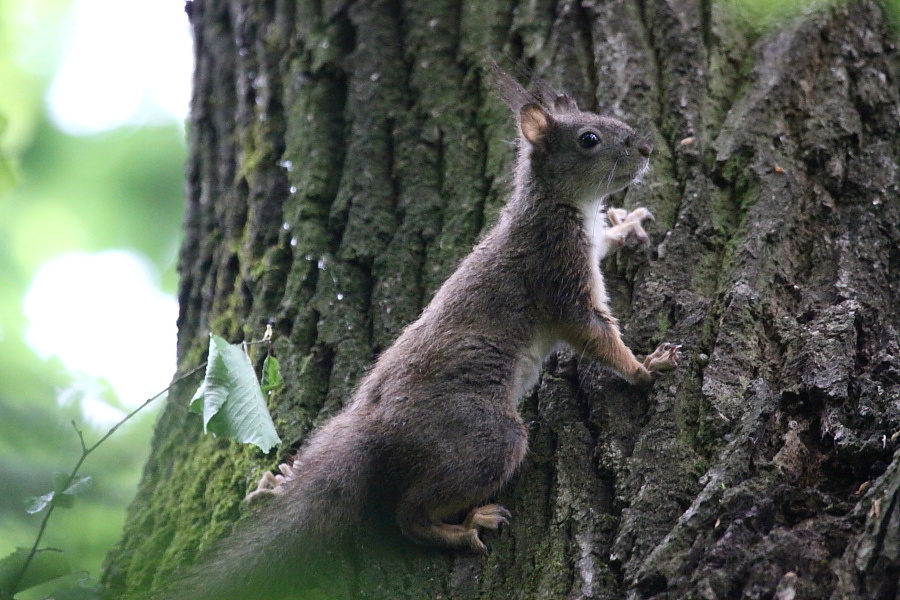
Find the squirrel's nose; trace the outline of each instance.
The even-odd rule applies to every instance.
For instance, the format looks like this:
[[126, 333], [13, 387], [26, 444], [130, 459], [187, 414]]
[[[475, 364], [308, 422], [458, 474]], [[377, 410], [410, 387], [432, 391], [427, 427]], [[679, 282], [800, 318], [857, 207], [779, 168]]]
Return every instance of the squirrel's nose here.
[[637, 144], [637, 149], [640, 155], [646, 158], [649, 157], [652, 151], [652, 145], [646, 141], [642, 141]]

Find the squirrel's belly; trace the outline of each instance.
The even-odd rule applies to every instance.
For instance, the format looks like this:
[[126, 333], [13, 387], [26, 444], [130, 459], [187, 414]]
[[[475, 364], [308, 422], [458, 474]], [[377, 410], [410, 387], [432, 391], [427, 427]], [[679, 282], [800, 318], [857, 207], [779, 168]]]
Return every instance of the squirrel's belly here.
[[583, 209], [583, 226], [590, 245], [589, 255], [590, 259], [591, 285], [591, 293], [595, 308], [607, 307], [609, 300], [600, 268], [600, 259], [606, 253], [603, 248], [608, 243], [605, 239], [607, 219], [604, 204], [604, 198], [600, 197], [588, 203]]
[[552, 349], [555, 340], [547, 334], [540, 334], [525, 350], [519, 357], [514, 368], [512, 380], [511, 401], [516, 402], [536, 385], [538, 381], [543, 361]]

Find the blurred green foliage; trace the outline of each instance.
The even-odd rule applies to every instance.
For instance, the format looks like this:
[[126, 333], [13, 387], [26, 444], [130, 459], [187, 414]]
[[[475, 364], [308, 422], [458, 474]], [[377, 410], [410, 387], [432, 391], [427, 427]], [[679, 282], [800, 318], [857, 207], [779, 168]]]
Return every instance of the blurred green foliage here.
[[722, 6], [736, 13], [750, 29], [760, 32], [797, 15], [811, 11], [818, 10], [836, 3], [836, 0], [721, 0]]
[[[128, 127], [84, 137], [63, 134], [47, 118], [43, 100], [61, 57], [65, 19], [71, 15], [71, 0], [0, 0], [0, 557], [33, 543], [42, 514], [25, 514], [26, 499], [52, 491], [54, 472], [70, 472], [81, 451], [71, 420], [77, 422], [90, 445], [110, 427], [86, 422], [77, 402], [58, 403], [60, 393], [81, 383], [55, 359], [41, 359], [24, 342], [25, 323], [21, 303], [38, 267], [56, 254], [74, 251], [92, 252], [112, 248], [132, 249], [147, 256], [160, 269], [164, 290], [174, 294], [176, 280], [174, 270], [182, 211], [184, 144], [179, 124], [149, 127]], [[103, 559], [117, 539], [149, 448], [154, 416], [149, 412], [126, 425], [92, 455], [81, 472], [93, 477], [93, 486], [68, 509], [55, 512], [42, 546], [63, 549], [74, 569], [98, 576]], [[128, 323], [117, 323], [101, 335], [113, 336], [107, 343], [125, 345]], [[39, 598], [41, 593], [23, 593], [19, 598]], [[110, 391], [106, 395], [114, 406], [118, 402]]]
[[[738, 16], [748, 28], [756, 32], [760, 33], [789, 19], [805, 14], [821, 10], [834, 5], [852, 3], [853, 0], [719, 0], [716, 4]], [[874, 0], [884, 12], [892, 33], [896, 36], [900, 31], [900, 0]]]
[[896, 38], [900, 39], [900, 0], [877, 0], [877, 2], [885, 12], [888, 19], [892, 34]]

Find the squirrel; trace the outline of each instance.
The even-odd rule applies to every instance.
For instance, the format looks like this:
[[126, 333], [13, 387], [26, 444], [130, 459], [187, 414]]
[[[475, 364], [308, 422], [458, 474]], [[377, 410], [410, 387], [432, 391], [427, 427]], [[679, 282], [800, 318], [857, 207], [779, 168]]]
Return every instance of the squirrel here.
[[494, 86], [517, 119], [518, 145], [512, 192], [496, 223], [444, 283], [421, 314], [378, 359], [359, 384], [349, 404], [312, 434], [291, 464], [280, 465], [280, 475], [266, 474], [248, 500], [270, 497], [263, 507], [238, 525], [228, 542], [180, 582], [178, 598], [202, 600], [247, 598], [267, 587], [276, 564], [289, 562], [291, 572], [343, 534], [374, 502], [389, 507], [401, 532], [418, 543], [481, 554], [487, 552], [478, 530], [496, 529], [510, 519], [510, 512], [499, 504], [485, 503], [503, 487], [526, 455], [527, 433], [516, 402], [537, 383], [543, 359], [562, 341], [636, 385], [650, 385], [658, 373], [677, 368], [678, 346], [664, 342], [641, 362], [622, 341], [617, 322], [611, 312], [599, 261], [631, 235], [649, 243], [641, 222], [653, 217], [647, 209], [604, 211], [604, 198], [636, 181], [647, 171], [652, 146], [621, 121], [580, 110], [573, 99], [539, 80], [540, 99], [493, 64]]

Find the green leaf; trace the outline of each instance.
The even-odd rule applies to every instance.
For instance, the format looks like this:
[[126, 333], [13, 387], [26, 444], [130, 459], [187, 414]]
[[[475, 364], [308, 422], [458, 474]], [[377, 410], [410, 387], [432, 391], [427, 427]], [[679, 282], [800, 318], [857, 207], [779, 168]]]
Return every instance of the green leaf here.
[[54, 504], [62, 508], [69, 508], [73, 505], [75, 496], [83, 492], [91, 485], [92, 481], [91, 477], [87, 476], [77, 476], [69, 482], [70, 475], [63, 473], [56, 473], [54, 476], [54, 491], [48, 493], [38, 497], [29, 498], [26, 503], [25, 511], [29, 514], [35, 514], [41, 511], [49, 505]]
[[262, 392], [265, 394], [278, 389], [283, 385], [283, 380], [280, 373], [280, 366], [277, 360], [274, 356], [269, 355], [264, 359], [261, 386]]
[[41, 511], [45, 508], [52, 502], [56, 492], [49, 492], [49, 493], [36, 497], [32, 497], [27, 500], [25, 510], [29, 514], [35, 514]]
[[203, 414], [203, 403], [206, 390], [206, 380], [204, 379], [192, 398], [189, 405], [189, 412], [197, 414]]
[[70, 485], [64, 489], [62, 493], [69, 496], [75, 496], [87, 490], [92, 485], [92, 478], [89, 476], [76, 476], [72, 481]]
[[228, 343], [221, 337], [211, 334], [208, 361], [204, 380], [191, 401], [190, 408], [191, 412], [202, 412], [205, 432], [223, 435], [235, 441], [254, 444], [264, 452], [281, 443], [267, 409], [263, 394], [251, 364], [241, 345]]
[[70, 574], [72, 571], [60, 552], [47, 550], [39, 551], [34, 556], [27, 570], [15, 589], [11, 589], [28, 557], [29, 549], [19, 548], [14, 552], [0, 560], [0, 595], [5, 594], [12, 596], [20, 592]]

